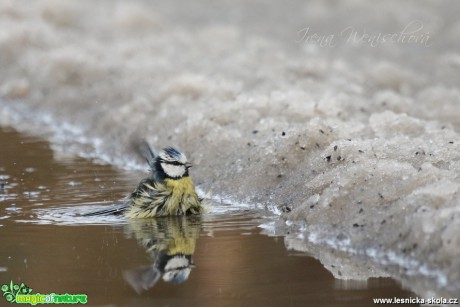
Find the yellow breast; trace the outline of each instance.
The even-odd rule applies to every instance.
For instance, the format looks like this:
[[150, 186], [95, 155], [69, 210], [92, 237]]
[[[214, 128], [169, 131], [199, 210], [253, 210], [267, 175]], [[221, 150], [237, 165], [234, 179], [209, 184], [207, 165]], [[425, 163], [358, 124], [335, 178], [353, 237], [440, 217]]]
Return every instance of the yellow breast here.
[[191, 178], [189, 176], [178, 179], [165, 179], [165, 184], [167, 189], [172, 191], [171, 195], [169, 199], [166, 203], [166, 210], [168, 211], [168, 215], [173, 215], [190, 213], [195, 214], [201, 213], [201, 206], [200, 202], [196, 193], [194, 184]]
[[131, 199], [131, 203], [124, 214], [130, 218], [147, 218], [163, 216], [171, 216], [192, 214], [192, 215], [204, 213], [204, 210], [196, 192], [194, 184], [190, 177], [185, 177], [178, 179], [165, 179], [163, 183], [148, 184], [144, 182], [144, 189], [139, 196]]

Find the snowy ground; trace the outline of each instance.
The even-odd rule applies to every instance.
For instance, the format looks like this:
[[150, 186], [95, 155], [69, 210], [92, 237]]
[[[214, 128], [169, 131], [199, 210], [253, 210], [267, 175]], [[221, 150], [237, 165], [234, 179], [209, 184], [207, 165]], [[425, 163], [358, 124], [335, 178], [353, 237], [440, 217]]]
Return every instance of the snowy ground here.
[[[376, 259], [394, 275], [425, 275], [442, 289], [454, 293], [460, 289], [460, 59], [459, 1], [286, 1], [135, 1], [0, 1], [0, 124], [48, 137], [59, 150], [71, 151], [128, 169], [143, 169], [129, 147], [132, 138], [144, 137], [158, 147], [174, 145], [186, 152], [194, 164], [192, 175], [202, 190], [236, 202], [255, 203], [284, 210], [283, 219], [300, 224], [293, 242], [286, 239], [287, 245], [301, 249], [313, 243]], [[433, 293], [414, 286], [422, 294]]]

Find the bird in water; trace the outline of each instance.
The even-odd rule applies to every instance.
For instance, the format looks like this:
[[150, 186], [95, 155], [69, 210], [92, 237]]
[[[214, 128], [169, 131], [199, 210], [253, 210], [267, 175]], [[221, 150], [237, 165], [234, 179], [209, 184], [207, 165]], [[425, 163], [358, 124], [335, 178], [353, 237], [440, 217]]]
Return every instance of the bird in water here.
[[125, 232], [128, 236], [136, 239], [139, 245], [147, 251], [152, 260], [150, 264], [123, 271], [123, 278], [131, 285], [136, 292], [140, 293], [154, 287], [161, 278], [165, 282], [179, 284], [185, 282], [189, 277], [195, 265], [193, 259], [197, 239], [199, 238], [201, 231], [201, 221], [200, 216], [173, 216], [153, 219], [130, 219], [125, 227]]
[[148, 218], [165, 216], [184, 215], [194, 215], [203, 213], [202, 199], [199, 198], [196, 192], [194, 183], [189, 175], [189, 169], [191, 165], [184, 154], [178, 150], [172, 147], [165, 148], [157, 154], [153, 151], [149, 145], [144, 141], [138, 147], [139, 152], [146, 160], [149, 166], [150, 170], [149, 176], [141, 181], [136, 189], [128, 196], [126, 201], [122, 204], [113, 206], [107, 209], [95, 212], [88, 213], [83, 216], [91, 216], [115, 214], [123, 214], [128, 218]]

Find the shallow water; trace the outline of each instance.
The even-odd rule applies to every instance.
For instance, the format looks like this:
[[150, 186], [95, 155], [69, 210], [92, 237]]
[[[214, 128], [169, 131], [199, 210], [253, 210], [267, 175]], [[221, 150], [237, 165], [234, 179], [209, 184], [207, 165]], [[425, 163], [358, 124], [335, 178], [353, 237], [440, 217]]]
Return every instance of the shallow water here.
[[[288, 248], [307, 252], [317, 258], [338, 278], [392, 276], [421, 296], [457, 296], [460, 291], [460, 90], [460, 23], [455, 12], [460, 10], [460, 2], [452, 0], [434, 2], [426, 0], [355, 1], [291, 0], [287, 2], [251, 0], [218, 1], [199, 0], [186, 4], [182, 1], [135, 0], [129, 1], [20, 1], [0, 0], [0, 125], [47, 139], [55, 150], [101, 161], [127, 171], [100, 176], [87, 162], [67, 157], [55, 157], [59, 166], [52, 171], [27, 163], [17, 169], [16, 191], [9, 185], [7, 198], [27, 197], [29, 208], [8, 207], [7, 212], [27, 223], [75, 224], [124, 225], [122, 220], [84, 220], [72, 218], [72, 212], [109, 204], [121, 198], [139, 179], [143, 165], [129, 145], [135, 139], [144, 138], [155, 147], [176, 146], [185, 152], [194, 165], [193, 177], [203, 194], [210, 190], [232, 206], [220, 207], [208, 217], [229, 229], [235, 228], [240, 216], [258, 216], [263, 205], [282, 212], [282, 217], [296, 226], [283, 241]], [[21, 181], [46, 174], [53, 176], [56, 183], [24, 190]], [[361, 271], [363, 259], [351, 264], [350, 254], [378, 264]], [[269, 222], [259, 221], [265, 225], [264, 233], [281, 235]], [[317, 38], [333, 37], [333, 43], [324, 45]], [[78, 174], [68, 167], [81, 161]], [[110, 195], [102, 193], [100, 188], [112, 191]], [[224, 224], [221, 216], [231, 216]], [[384, 41], [395, 34], [398, 38]], [[336, 254], [343, 254], [339, 263]]]
[[[95, 206], [109, 205], [119, 200], [131, 189], [142, 174], [119, 171], [110, 166], [94, 164], [80, 158], [69, 156], [55, 156], [47, 142], [3, 129], [0, 134], [1, 152], [0, 176], [2, 185], [1, 191], [0, 282], [5, 284], [12, 280], [16, 283], [23, 282], [33, 289], [33, 293], [53, 293], [87, 294], [90, 306], [144, 306], [149, 303], [173, 306], [233, 306], [237, 305], [296, 306], [318, 305], [341, 306], [347, 305], [360, 306], [372, 305], [372, 297], [407, 297], [415, 295], [404, 290], [391, 278], [379, 278], [358, 282], [336, 280], [316, 259], [286, 250], [283, 237], [267, 237], [258, 226], [278, 218], [265, 211], [249, 208], [230, 208], [224, 204], [216, 203], [204, 217], [180, 219], [170, 218], [128, 223], [120, 218], [85, 221], [73, 215]], [[157, 267], [161, 272], [161, 265], [154, 264], [164, 252], [173, 254], [178, 251], [191, 254], [193, 265], [182, 284], [167, 283], [159, 275], [156, 281], [147, 283], [135, 273]]]

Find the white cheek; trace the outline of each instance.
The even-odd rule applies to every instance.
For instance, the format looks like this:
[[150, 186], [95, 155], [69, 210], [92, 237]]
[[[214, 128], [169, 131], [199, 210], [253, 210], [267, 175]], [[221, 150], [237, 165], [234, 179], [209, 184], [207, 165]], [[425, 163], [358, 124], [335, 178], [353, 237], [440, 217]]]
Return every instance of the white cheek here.
[[182, 256], [175, 256], [168, 261], [165, 266], [165, 270], [171, 270], [181, 268], [185, 268], [189, 266], [189, 261], [186, 257]]
[[185, 167], [181, 165], [174, 165], [163, 163], [161, 163], [161, 165], [164, 171], [168, 176], [177, 178], [182, 177], [185, 173]]

